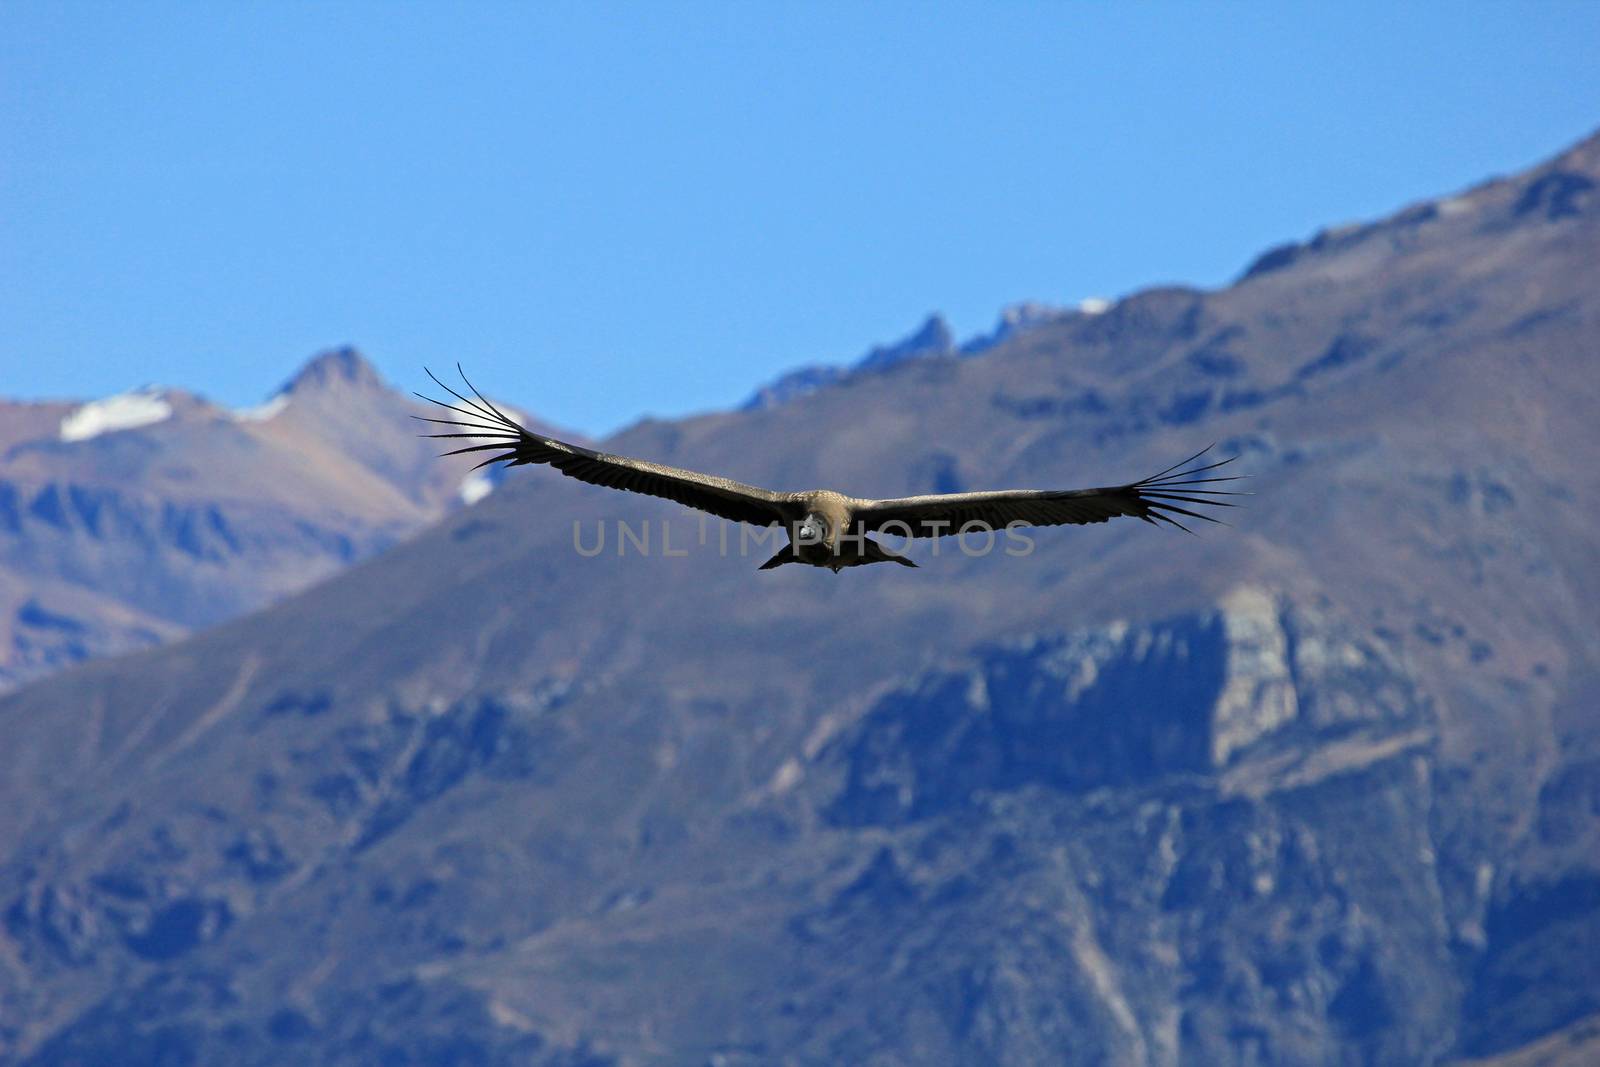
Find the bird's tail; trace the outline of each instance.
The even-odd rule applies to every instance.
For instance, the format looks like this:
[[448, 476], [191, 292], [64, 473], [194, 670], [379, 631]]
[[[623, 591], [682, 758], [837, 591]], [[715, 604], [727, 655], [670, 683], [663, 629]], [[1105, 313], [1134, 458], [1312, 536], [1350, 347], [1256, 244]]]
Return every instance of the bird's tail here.
[[772, 569], [787, 563], [797, 562], [792, 543], [785, 546], [757, 569], [762, 570]]
[[864, 554], [869, 563], [884, 562], [894, 562], [906, 567], [918, 567], [916, 563], [904, 555], [886, 550], [882, 545], [870, 538], [864, 538]]

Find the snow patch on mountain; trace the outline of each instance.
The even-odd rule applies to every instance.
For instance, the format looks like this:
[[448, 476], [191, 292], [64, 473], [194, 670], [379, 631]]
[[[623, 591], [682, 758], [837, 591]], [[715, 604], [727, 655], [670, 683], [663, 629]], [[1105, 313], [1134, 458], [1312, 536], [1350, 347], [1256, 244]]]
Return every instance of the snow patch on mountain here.
[[1036, 301], [1023, 301], [1008, 305], [1002, 309], [995, 326], [989, 333], [976, 336], [963, 343], [960, 350], [963, 355], [971, 356], [979, 354], [1022, 333], [1049, 322], [1058, 320], [1068, 312], [1056, 306]]
[[71, 442], [87, 440], [105, 433], [142, 427], [161, 422], [171, 417], [172, 409], [160, 390], [147, 388], [120, 394], [83, 404], [64, 417], [60, 425], [60, 440]]
[[458, 495], [465, 505], [470, 506], [487, 497], [496, 487], [496, 482], [485, 470], [471, 472], [463, 481], [458, 490]]
[[283, 411], [289, 403], [289, 396], [285, 393], [280, 392], [272, 397], [262, 404], [233, 410], [230, 414], [235, 421], [254, 422], [267, 421]]

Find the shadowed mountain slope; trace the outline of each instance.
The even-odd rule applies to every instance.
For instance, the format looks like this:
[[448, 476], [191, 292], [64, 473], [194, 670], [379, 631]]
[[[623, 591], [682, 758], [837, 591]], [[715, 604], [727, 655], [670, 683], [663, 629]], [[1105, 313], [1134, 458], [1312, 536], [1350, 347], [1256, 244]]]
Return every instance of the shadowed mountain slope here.
[[[974, 357], [924, 355], [758, 410], [635, 426], [605, 448], [785, 490], [821, 486], [877, 497], [940, 489], [1104, 485], [1147, 475], [1214, 439], [1253, 476], [1250, 508], [1197, 539], [1135, 523], [1037, 532], [1032, 554], [966, 556], [953, 541], [917, 549], [922, 570], [754, 572], [764, 554], [673, 506], [521, 470], [487, 501], [281, 605], [158, 651], [88, 665], [0, 700], [0, 1062], [474, 1063], [1389, 1063], [1505, 1055], [1599, 1011], [1600, 643], [1594, 352], [1600, 336], [1600, 140], [1590, 139], [1542, 168], [1271, 253], [1227, 290], [1160, 289], [1038, 323]], [[574, 551], [574, 523], [592, 546], [596, 519], [651, 523], [653, 554]], [[661, 556], [662, 524], [687, 555]]]

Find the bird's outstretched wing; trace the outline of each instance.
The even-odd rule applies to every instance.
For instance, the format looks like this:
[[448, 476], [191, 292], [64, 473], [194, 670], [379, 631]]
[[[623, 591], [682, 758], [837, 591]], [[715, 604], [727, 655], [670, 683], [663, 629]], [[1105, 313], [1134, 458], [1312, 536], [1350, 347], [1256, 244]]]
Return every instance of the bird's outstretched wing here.
[[1101, 523], [1118, 516], [1130, 516], [1155, 524], [1161, 521], [1188, 530], [1174, 514], [1214, 522], [1221, 521], [1181, 505], [1236, 506], [1218, 498], [1245, 494], [1210, 488], [1208, 484], [1240, 480], [1235, 476], [1198, 477], [1232, 462], [1235, 457], [1200, 466], [1190, 466], [1210, 452], [1209, 448], [1158, 474], [1124, 486], [1059, 491], [1041, 490], [1010, 490], [931, 495], [859, 502], [854, 507], [854, 517], [868, 532], [879, 531], [919, 537], [936, 537], [956, 534], [973, 521], [996, 530], [1013, 523], [1031, 526]]
[[444, 455], [494, 451], [478, 467], [504, 461], [508, 466], [545, 463], [567, 476], [591, 484], [664, 498], [726, 519], [764, 526], [787, 519], [783, 495], [731, 480], [623, 456], [604, 453], [534, 433], [499, 411], [462, 375], [462, 379], [476, 399], [469, 399], [442, 382], [429, 371], [429, 376], [460, 403], [452, 404], [418, 393], [418, 397], [452, 413], [452, 417], [413, 417], [452, 429], [423, 435], [428, 437], [482, 439], [487, 442], [449, 450]]

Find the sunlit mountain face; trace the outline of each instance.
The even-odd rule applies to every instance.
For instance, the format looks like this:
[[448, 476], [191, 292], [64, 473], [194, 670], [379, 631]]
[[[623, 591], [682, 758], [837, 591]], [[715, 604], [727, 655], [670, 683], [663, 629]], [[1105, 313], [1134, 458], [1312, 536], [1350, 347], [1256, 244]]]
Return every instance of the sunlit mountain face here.
[[[976, 351], [943, 339], [736, 412], [632, 427], [605, 448], [785, 490], [824, 486], [877, 497], [936, 490], [1114, 484], [1149, 474], [1214, 441], [1251, 477], [1249, 506], [1197, 538], [1132, 522], [1038, 532], [1027, 556], [915, 547], [919, 568], [762, 572], [677, 507], [521, 469], [472, 507], [278, 605], [140, 656], [91, 662], [0, 700], [0, 1063], [677, 1064], [1422, 1063], [1544, 1054], [1592, 1062], [1600, 995], [1600, 669], [1596, 349], [1600, 342], [1600, 138], [1535, 169], [1267, 252], [1234, 285], [1211, 293], [1173, 287], [1041, 316]], [[37, 414], [40, 456], [183, 428], [185, 399], [166, 393], [162, 420], [62, 442], [67, 409]], [[574, 550], [574, 523], [668, 524], [685, 553]], [[293, 390], [283, 410], [252, 423], [220, 412], [211, 421], [248, 441], [301, 404]], [[434, 515], [461, 483], [402, 452], [396, 463], [438, 483]], [[339, 438], [329, 448], [375, 471], [386, 454]], [[101, 425], [155, 412], [149, 397], [95, 415]], [[0, 514], [41, 523], [30, 497]]]
[[487, 494], [497, 480], [469, 476], [466, 461], [438, 461], [433, 443], [416, 437], [423, 406], [389, 387], [358, 352], [344, 347], [315, 357], [262, 405], [228, 410], [184, 390], [149, 387], [86, 402], [0, 403], [0, 688], [10, 688], [88, 658], [149, 647], [273, 603], [395, 543], [452, 510]]

